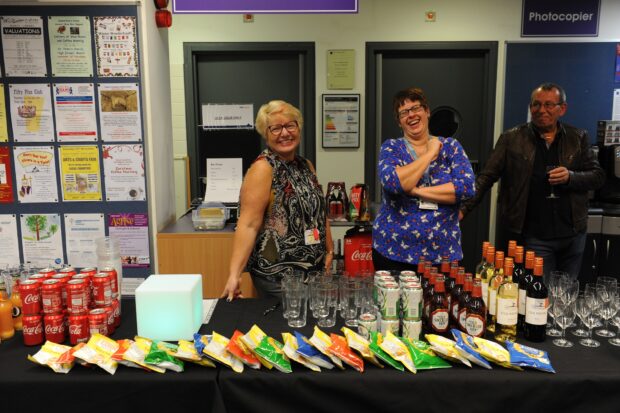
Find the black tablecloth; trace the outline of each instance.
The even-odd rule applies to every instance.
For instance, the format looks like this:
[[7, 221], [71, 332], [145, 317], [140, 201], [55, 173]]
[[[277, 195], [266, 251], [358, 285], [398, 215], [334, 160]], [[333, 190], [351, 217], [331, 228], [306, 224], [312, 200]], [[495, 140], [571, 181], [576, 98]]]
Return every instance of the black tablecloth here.
[[[177, 411], [181, 410], [227, 412], [329, 412], [374, 411], [378, 412], [437, 411], [537, 411], [550, 410], [612, 412], [620, 412], [620, 348], [612, 346], [603, 338], [601, 348], [589, 349], [576, 344], [572, 349], [554, 347], [549, 339], [544, 343], [535, 345], [522, 339], [518, 341], [548, 351], [556, 374], [552, 374], [531, 370], [520, 372], [494, 367], [491, 371], [477, 367], [469, 368], [456, 366], [450, 369], [419, 371], [417, 375], [388, 368], [380, 369], [367, 363], [364, 374], [350, 369], [313, 372], [293, 362], [293, 373], [287, 374], [276, 371], [246, 369], [241, 375], [224, 368], [210, 369], [187, 363], [185, 372], [158, 374], [120, 366], [113, 376], [98, 368], [87, 368], [77, 365], [67, 374], [57, 374], [26, 359], [26, 354], [34, 354], [40, 347], [24, 347], [19, 333], [15, 338], [0, 344], [0, 390], [2, 410], [19, 412], [34, 411], [101, 410], [142, 412], [148, 409]], [[230, 338], [235, 328], [245, 332], [255, 323], [269, 335], [281, 340], [281, 332], [290, 331], [279, 309], [263, 317], [263, 311], [275, 303], [268, 300], [246, 299], [228, 303], [220, 300], [209, 323], [201, 328], [202, 333], [218, 332]], [[123, 300], [123, 325], [112, 337], [116, 339], [132, 338], [136, 331], [134, 301]], [[301, 332], [310, 337], [313, 326], [309, 323]]]

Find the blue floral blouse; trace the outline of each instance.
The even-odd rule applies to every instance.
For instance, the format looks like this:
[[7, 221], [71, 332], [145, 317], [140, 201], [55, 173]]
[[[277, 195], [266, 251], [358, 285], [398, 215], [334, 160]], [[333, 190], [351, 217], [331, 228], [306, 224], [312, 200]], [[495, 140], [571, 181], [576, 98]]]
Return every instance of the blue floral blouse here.
[[452, 182], [455, 188], [456, 205], [439, 204], [437, 210], [418, 209], [418, 199], [405, 193], [396, 172], [396, 167], [408, 164], [413, 161], [403, 138], [386, 140], [382, 143], [377, 171], [382, 187], [382, 204], [373, 224], [373, 248], [385, 257], [394, 261], [416, 264], [420, 257], [438, 264], [443, 255], [448, 255], [451, 260], [462, 260], [461, 235], [458, 218], [459, 203], [475, 194], [475, 178], [468, 157], [457, 139], [439, 137], [443, 145], [438, 157], [429, 164], [430, 185], [434, 186]]

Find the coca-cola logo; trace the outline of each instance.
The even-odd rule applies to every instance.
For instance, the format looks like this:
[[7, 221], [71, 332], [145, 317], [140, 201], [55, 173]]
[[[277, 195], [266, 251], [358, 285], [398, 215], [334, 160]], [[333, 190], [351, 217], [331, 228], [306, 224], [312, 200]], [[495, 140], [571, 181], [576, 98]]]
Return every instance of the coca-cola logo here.
[[78, 324], [79, 325], [70, 325], [69, 328], [69, 333], [72, 335], [81, 335], [82, 333], [82, 326]]
[[45, 327], [45, 334], [59, 334], [64, 333], [64, 324], [56, 325], [51, 325], [47, 324]]
[[23, 334], [26, 335], [38, 335], [42, 333], [42, 324], [38, 324], [34, 326], [28, 326], [24, 325], [23, 328]]
[[39, 295], [37, 294], [32, 294], [30, 295], [26, 295], [24, 299], [24, 304], [35, 304], [39, 302], [40, 300]]
[[359, 250], [355, 250], [352, 254], [351, 256], [351, 260], [354, 261], [358, 261], [363, 260], [368, 261], [372, 261], [372, 252], [371, 250], [365, 253], [361, 253]]

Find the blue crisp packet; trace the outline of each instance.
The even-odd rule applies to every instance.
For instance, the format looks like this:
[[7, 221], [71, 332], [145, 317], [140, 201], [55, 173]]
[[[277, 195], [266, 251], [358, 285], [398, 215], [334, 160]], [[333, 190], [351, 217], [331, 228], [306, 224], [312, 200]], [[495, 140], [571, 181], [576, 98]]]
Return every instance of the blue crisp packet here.
[[488, 369], [492, 369], [491, 365], [479, 352], [476, 345], [473, 340], [473, 337], [457, 329], [451, 329], [451, 332], [456, 342], [456, 348], [460, 355], [466, 358], [471, 362], [477, 365]]
[[310, 343], [306, 337], [302, 334], [294, 330], [294, 334], [296, 338], [298, 347], [297, 352], [304, 357], [314, 364], [320, 367], [328, 369], [332, 369], [335, 365], [331, 361]]
[[201, 355], [203, 354], [203, 350], [207, 343], [207, 340], [202, 340], [202, 336], [198, 333], [194, 333], [194, 346], [199, 354]]
[[555, 373], [555, 371], [551, 365], [547, 352], [527, 346], [507, 341], [505, 343], [510, 355], [510, 363], [515, 366], [526, 367], [532, 368], [546, 372]]

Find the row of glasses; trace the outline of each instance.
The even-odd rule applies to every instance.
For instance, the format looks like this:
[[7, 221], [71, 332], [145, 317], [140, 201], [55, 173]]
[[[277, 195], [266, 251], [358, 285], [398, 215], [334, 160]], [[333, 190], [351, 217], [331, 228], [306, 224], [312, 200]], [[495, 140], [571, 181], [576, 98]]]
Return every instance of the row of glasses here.
[[584, 346], [594, 348], [600, 346], [600, 343], [592, 338], [592, 330], [600, 321], [598, 310], [600, 304], [599, 297], [596, 291], [596, 284], [592, 283], [587, 283], [584, 289], [583, 296], [580, 296], [577, 303], [577, 313], [581, 319], [582, 323], [588, 328], [588, 336], [580, 340], [579, 343]]
[[620, 295], [616, 294], [612, 301], [612, 306], [616, 313], [611, 317], [610, 321], [612, 325], [616, 326], [618, 330], [615, 338], [610, 338], [609, 343], [615, 346], [620, 346]]
[[553, 344], [562, 347], [572, 347], [573, 343], [565, 338], [565, 331], [567, 327], [571, 326], [576, 316], [576, 303], [579, 293], [579, 281], [566, 277], [561, 277], [558, 281], [557, 291], [551, 306], [550, 311], [553, 315], [555, 323], [561, 328], [560, 337], [553, 340]]
[[615, 337], [615, 333], [608, 329], [608, 323], [615, 313], [613, 305], [613, 298], [618, 295], [617, 281], [615, 278], [606, 276], [601, 276], [597, 278], [595, 287], [596, 289], [596, 293], [599, 299], [598, 313], [603, 321], [603, 329], [595, 331], [598, 336], [609, 338]]

